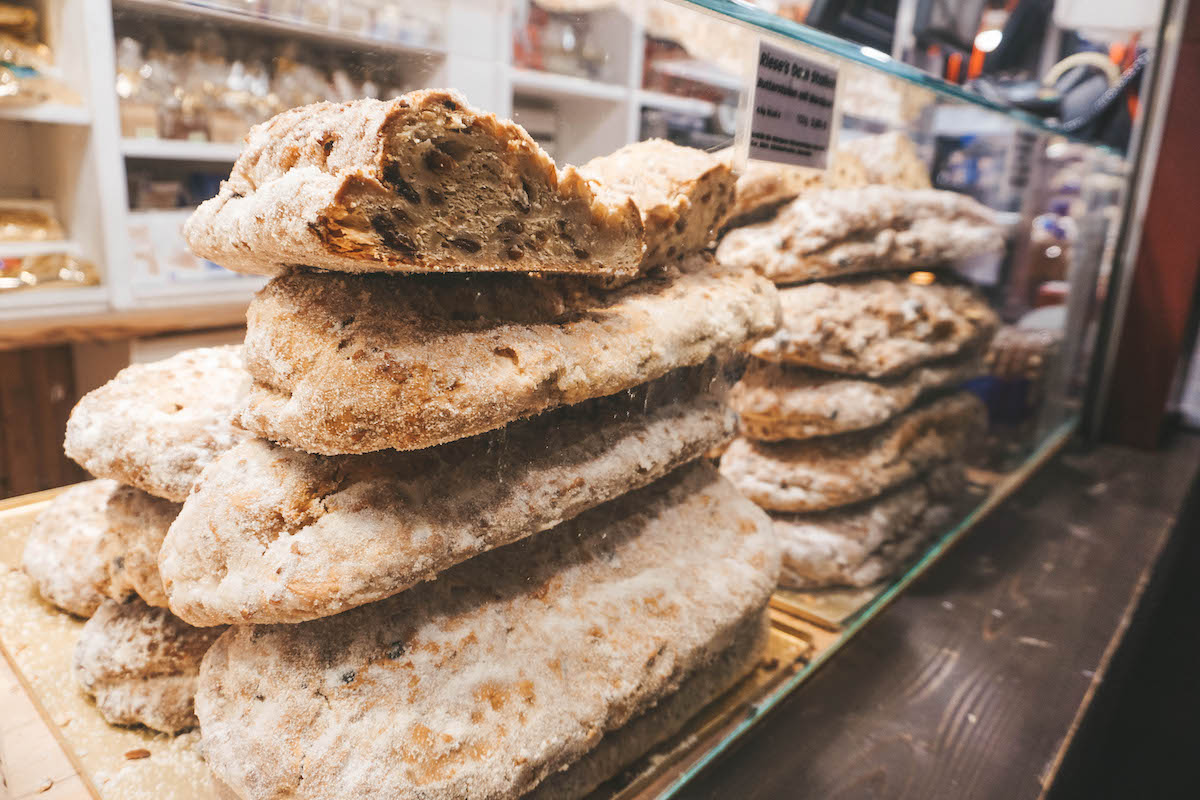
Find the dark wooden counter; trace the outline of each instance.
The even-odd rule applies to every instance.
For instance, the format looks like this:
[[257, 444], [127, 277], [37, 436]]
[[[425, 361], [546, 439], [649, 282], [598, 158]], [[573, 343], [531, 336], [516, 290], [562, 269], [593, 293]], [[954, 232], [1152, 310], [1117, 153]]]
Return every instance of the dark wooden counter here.
[[1200, 437], [1180, 435], [1165, 451], [1143, 452], [1111, 447], [1059, 456], [979, 526], [742, 741], [740, 746], [682, 792], [685, 798], [955, 798], [1037, 798], [1056, 775], [1160, 562], [1184, 497], [1200, 462]]

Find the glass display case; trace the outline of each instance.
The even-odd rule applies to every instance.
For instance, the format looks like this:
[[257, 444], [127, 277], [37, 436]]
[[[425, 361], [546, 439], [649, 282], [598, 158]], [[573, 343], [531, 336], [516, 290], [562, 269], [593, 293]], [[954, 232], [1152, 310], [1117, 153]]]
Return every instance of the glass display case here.
[[[600, 415], [633, 419], [727, 377], [739, 432], [733, 443], [676, 457], [673, 466], [703, 454], [739, 490], [762, 508], [784, 546], [784, 582], [769, 598], [771, 630], [759, 668], [660, 742], [601, 789], [596, 796], [669, 798], [801, 683], [1076, 432], [1092, 401], [1107, 334], [1150, 93], [1146, 74], [1126, 148], [1092, 143], [1058, 125], [894, 60], [873, 46], [840, 39], [749, 3], [720, 0], [453, 0], [434, 9], [418, 3], [129, 0], [95, 3], [45, 0], [46, 35], [85, 102], [58, 122], [31, 106], [0, 106], [0, 141], [13, 140], [30, 159], [68, 164], [49, 177], [22, 166], [5, 187], [62, 222], [56, 234], [89, 260], [76, 289], [23, 286], [21, 260], [45, 247], [13, 239], [0, 293], [0, 329], [156, 310], [184, 314], [218, 306], [242, 310], [260, 288], [251, 324], [296, 325], [269, 346], [306, 365], [289, 372], [257, 351], [256, 396], [239, 420], [259, 437], [305, 450], [275, 459], [340, 459], [338, 468], [311, 481], [312, 505], [207, 522], [214, 553], [236, 520], [250, 526], [277, 519], [292, 537], [337, 506], [327, 500], [357, 478], [352, 459], [376, 459], [363, 474], [448, 469], [443, 461], [387, 461], [373, 453], [458, 447], [437, 392], [458, 393], [496, 419], [455, 435], [494, 436], [482, 450], [454, 451], [505, 486], [519, 468], [496, 454], [577, 446], [560, 440], [577, 425], [582, 441]], [[351, 389], [369, 380], [347, 364], [371, 361], [383, 347], [363, 344], [356, 317], [403, 300], [362, 276], [338, 277], [364, 308], [307, 325], [308, 306], [287, 306], [280, 266], [229, 270], [270, 250], [212, 223], [204, 249], [186, 244], [182, 227], [204, 201], [241, 202], [271, 170], [258, 162], [342, 158], [338, 140], [370, 125], [351, 115], [285, 156], [245, 132], [294, 106], [372, 98], [418, 103], [409, 92], [431, 86], [460, 90], [472, 107], [518, 123], [554, 162], [552, 191], [577, 191], [574, 202], [607, 202], [606, 173], [624, 170], [620, 190], [637, 199], [674, 177], [675, 149], [638, 154], [643, 173], [603, 158], [651, 138], [702, 151], [710, 170], [732, 169], [738, 195], [724, 199], [691, 176], [667, 212], [677, 247], [697, 215], [717, 210], [701, 256], [783, 302], [777, 328], [744, 335], [730, 366], [662, 356], [677, 343], [668, 319], [634, 371], [644, 379], [606, 378], [605, 391], [570, 394], [579, 374], [606, 369], [611, 353], [566, 362], [563, 329], [594, 312], [572, 304], [617, 302], [640, 281], [670, 281], [676, 256], [590, 284], [543, 274], [522, 285], [521, 302], [498, 313], [506, 325], [526, 325], [531, 350], [492, 341], [482, 352], [488, 381], [557, 364], [503, 419], [500, 399], [448, 375], [457, 361], [381, 366], [369, 378], [409, 371], [395, 386], [371, 383], [364, 397], [407, 397], [409, 376], [427, 368], [417, 444], [398, 445], [386, 408], [348, 434], [337, 404], [354, 391], [321, 393], [299, 412], [282, 384], [306, 368]], [[414, 223], [407, 213], [356, 215], [351, 203], [321, 236], [340, 242], [329, 261], [279, 261], [336, 270], [368, 239], [410, 259], [420, 248], [395, 227]], [[499, 285], [454, 275], [454, 292], [417, 282], [413, 302], [450, 307], [431, 329], [476, 323], [481, 296]], [[442, 192], [368, 166], [359, 173], [424, 214], [447, 200]], [[315, 581], [271, 607], [295, 603], [293, 618], [256, 612], [207, 622], [325, 623], [304, 604], [328, 588]], [[531, 259], [541, 240], [507, 216], [497, 226], [507, 260]], [[492, 243], [462, 236], [443, 241], [439, 257], [464, 261], [452, 271], [488, 271], [471, 260]], [[384, 488], [454, 516], [435, 502], [462, 476], [446, 472], [445, 482]], [[430, 173], [455, 169], [467, 150], [452, 143], [423, 155]], [[33, 507], [3, 511], [10, 545], [29, 530]], [[483, 491], [473, 524], [485, 529], [506, 519]], [[577, 262], [601, 261], [579, 232], [564, 236]], [[584, 511], [587, 501], [571, 499], [573, 511], [542, 515], [539, 532]], [[581, 407], [580, 418], [538, 429], [558, 405]], [[516, 210], [528, 215], [528, 174], [511, 180]], [[336, 216], [326, 214], [277, 238], [295, 243]], [[295, 341], [332, 356], [319, 369], [291, 350]], [[524, 692], [516, 682], [488, 699], [496, 713]], [[734, 314], [741, 295], [724, 307], [685, 309], [678, 316]], [[247, 145], [256, 155], [246, 174], [224, 183]], [[101, 745], [62, 733], [67, 750], [101, 753]], [[275, 490], [260, 482], [239, 490], [251, 506]], [[521, 479], [557, 487], [562, 477], [548, 468]], [[599, 470], [556, 494], [556, 503], [589, 482], [605, 485]], [[327, 415], [328, 428], [287, 419], [282, 405], [298, 417]], [[197, 484], [168, 498], [186, 504], [208, 491]], [[399, 639], [388, 643], [386, 661], [412, 655]], [[77, 753], [72, 763], [93, 782], [97, 766]], [[331, 678], [338, 690], [362, 677], [349, 668]], [[664, 401], [652, 386], [668, 372], [675, 378]], [[403, 578], [424, 591], [437, 570]], [[630, 225], [645, 235], [657, 221], [645, 213]], [[265, 224], [279, 217], [257, 207], [245, 215]], [[462, 562], [473, 555], [459, 542], [444, 547]], [[689, 332], [705, 346], [727, 331]], [[349, 451], [327, 445], [339, 434], [355, 440]], [[391, 600], [375, 574], [371, 600]], [[470, 212], [441, 213], [468, 227]], [[352, 513], [378, 501], [367, 492]], [[493, 221], [486, 196], [477, 215]]]

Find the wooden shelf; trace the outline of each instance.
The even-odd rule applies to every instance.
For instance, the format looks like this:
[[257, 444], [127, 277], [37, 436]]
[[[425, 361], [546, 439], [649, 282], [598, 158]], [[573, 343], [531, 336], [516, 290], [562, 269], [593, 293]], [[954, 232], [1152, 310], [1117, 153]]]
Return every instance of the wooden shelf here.
[[627, 99], [630, 91], [623, 86], [572, 76], [519, 68], [514, 68], [509, 72], [514, 93], [518, 93], [561, 100], [586, 99], [619, 102]]
[[125, 138], [120, 141], [123, 155], [129, 158], [138, 158], [181, 161], [196, 161], [220, 163], [233, 163], [241, 153], [242, 143], [201, 142], [197, 141], [144, 138]]
[[230, 8], [219, 7], [200, 2], [185, 2], [181, 0], [113, 0], [113, 11], [187, 21], [206, 21], [227, 27], [279, 34], [346, 48], [366, 49], [397, 54], [408, 54], [421, 57], [443, 57], [445, 52], [433, 44], [383, 39], [305, 21], [267, 16], [261, 16]]
[[9, 107], [0, 107], [0, 120], [36, 123], [69, 125], [76, 126], [88, 126], [91, 122], [91, 117], [87, 107], [54, 103], [47, 103], [31, 106]]

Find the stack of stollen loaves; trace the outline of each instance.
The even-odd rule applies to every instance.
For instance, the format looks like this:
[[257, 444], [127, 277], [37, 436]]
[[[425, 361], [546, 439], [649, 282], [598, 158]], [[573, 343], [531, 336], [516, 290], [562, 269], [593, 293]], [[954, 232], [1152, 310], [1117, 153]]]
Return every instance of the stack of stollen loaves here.
[[159, 548], [195, 479], [208, 462], [249, 435], [232, 426], [232, 412], [249, 380], [241, 365], [240, 347], [189, 350], [158, 363], [130, 366], [109, 383], [83, 398], [71, 414], [64, 442], [67, 454], [100, 479], [74, 486], [55, 498], [35, 521], [23, 553], [23, 568], [45, 600], [75, 615], [87, 618], [76, 649], [72, 671], [108, 722], [125, 725], [140, 724], [169, 734], [196, 726], [193, 698], [201, 657], [223, 629], [191, 627], [171, 614], [157, 566]]
[[982, 371], [982, 357], [999, 321], [981, 296], [944, 273], [929, 273], [959, 258], [996, 248], [1002, 240], [986, 209], [968, 198], [937, 190], [876, 185], [852, 189], [819, 189], [799, 194], [770, 220], [727, 232], [716, 250], [721, 264], [762, 274], [779, 284], [784, 323], [776, 332], [750, 345], [750, 365], [730, 395], [742, 435], [723, 453], [720, 472], [771, 515], [783, 552], [782, 586], [799, 589], [871, 585], [889, 575], [950, 520], [949, 502], [966, 487], [961, 458], [987, 425], [982, 403], [957, 387]]
[[[766, 638], [765, 605], [778, 576], [779, 554], [768, 518], [699, 457], [733, 435], [734, 421], [723, 401], [721, 359], [778, 325], [774, 286], [754, 274], [722, 268], [704, 248], [732, 204], [734, 176], [716, 158], [660, 141], [634, 145], [579, 168], [558, 169], [520, 127], [471, 108], [455, 92], [421, 91], [394, 100], [316, 105], [287, 112], [257, 127], [219, 195], [199, 208], [185, 230], [193, 251], [231, 268], [274, 276], [251, 304], [242, 356], [249, 379], [232, 415], [247, 435], [208, 450], [197, 475], [157, 518], [172, 520], [155, 560], [153, 534], [130, 543], [121, 565], [144, 602], [167, 603], [175, 616], [155, 628], [160, 641], [232, 627], [186, 651], [206, 653], [193, 686], [205, 758], [223, 789], [237, 797], [571, 797], [583, 795], [663, 738], [755, 666]], [[67, 446], [93, 473], [147, 488], [151, 471], [124, 448], [150, 407], [180, 415], [176, 400], [117, 403], [139, 375], [127, 371], [79, 403]], [[105, 665], [103, 644], [80, 644], [79, 663]], [[182, 455], [195, 440], [178, 431], [157, 449]], [[106, 615], [113, 631], [140, 627], [121, 607]]]

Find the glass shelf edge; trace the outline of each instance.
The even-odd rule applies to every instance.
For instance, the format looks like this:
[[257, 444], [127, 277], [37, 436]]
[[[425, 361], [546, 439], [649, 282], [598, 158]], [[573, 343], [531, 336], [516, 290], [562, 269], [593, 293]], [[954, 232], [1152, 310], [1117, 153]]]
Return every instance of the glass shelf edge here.
[[733, 0], [672, 0], [675, 4], [693, 7], [723, 17], [727, 17], [747, 24], [759, 30], [819, 49], [829, 54], [884, 73], [952, 99], [1000, 114], [1038, 132], [1059, 137], [1125, 159], [1126, 153], [1106, 145], [1061, 131], [1032, 114], [1000, 104], [896, 60], [885, 54], [880, 54], [885, 60], [865, 52], [870, 49], [833, 35], [781, 17], [756, 7], [742, 4]]

